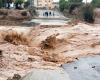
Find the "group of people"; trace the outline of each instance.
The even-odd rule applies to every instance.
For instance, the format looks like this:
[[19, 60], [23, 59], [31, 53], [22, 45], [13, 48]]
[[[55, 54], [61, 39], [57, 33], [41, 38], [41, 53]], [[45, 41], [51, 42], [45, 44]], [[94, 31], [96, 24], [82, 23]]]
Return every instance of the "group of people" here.
[[54, 12], [49, 11], [51, 12], [49, 12], [47, 11], [43, 13], [43, 16], [48, 16], [46, 17], [51, 16], [55, 16]]
[[24, 4], [22, 4], [16, 3], [16, 4], [13, 2], [9, 3], [6, 3], [5, 7], [9, 9], [15, 8], [16, 9], [20, 9], [24, 8]]

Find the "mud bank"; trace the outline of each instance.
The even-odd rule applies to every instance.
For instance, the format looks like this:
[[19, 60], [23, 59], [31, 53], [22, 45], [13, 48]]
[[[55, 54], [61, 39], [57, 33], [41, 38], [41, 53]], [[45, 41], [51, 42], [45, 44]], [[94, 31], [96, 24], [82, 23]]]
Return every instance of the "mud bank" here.
[[0, 9], [0, 25], [5, 25], [9, 26], [13, 25], [14, 26], [18, 25], [22, 25], [22, 22], [28, 20], [32, 19], [31, 18], [31, 17], [30, 13], [26, 10], [20, 10], [6, 9]]

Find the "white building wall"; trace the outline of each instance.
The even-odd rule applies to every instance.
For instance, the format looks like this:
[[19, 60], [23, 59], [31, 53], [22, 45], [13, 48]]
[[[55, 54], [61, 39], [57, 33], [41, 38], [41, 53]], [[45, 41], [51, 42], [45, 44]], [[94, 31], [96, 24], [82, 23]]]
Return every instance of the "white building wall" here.
[[37, 7], [38, 5], [38, 0], [34, 0], [34, 6]]

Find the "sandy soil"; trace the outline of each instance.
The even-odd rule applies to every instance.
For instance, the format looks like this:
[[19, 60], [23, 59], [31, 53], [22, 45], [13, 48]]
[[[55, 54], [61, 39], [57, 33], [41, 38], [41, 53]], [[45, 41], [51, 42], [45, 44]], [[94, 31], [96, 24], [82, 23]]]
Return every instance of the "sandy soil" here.
[[[0, 28], [0, 32], [9, 30], [13, 30], [19, 33], [22, 33], [26, 35], [31, 35], [32, 39], [32, 42], [30, 46], [26, 45], [16, 45], [6, 42], [0, 42], [0, 51], [2, 51], [2, 55], [0, 59], [0, 80], [5, 80], [9, 77], [10, 77], [14, 76], [12, 75], [17, 73], [20, 74], [22, 76], [26, 75], [28, 73], [34, 68], [52, 69], [54, 69], [61, 66], [64, 63], [66, 63], [74, 61], [79, 57], [89, 55], [99, 55], [100, 53], [100, 27], [98, 26], [92, 26], [81, 23], [77, 24], [79, 25], [71, 26], [66, 26], [50, 28], [51, 27], [44, 28], [39, 26], [35, 27], [19, 27], [21, 26], [14, 27], [16, 26], [9, 27], [1, 26]], [[53, 36], [55, 39], [48, 42], [48, 46], [49, 45], [53, 44], [51, 48], [49, 48], [45, 49], [43, 45], [41, 47], [41, 45], [43, 41], [46, 42], [46, 39], [51, 36]]]

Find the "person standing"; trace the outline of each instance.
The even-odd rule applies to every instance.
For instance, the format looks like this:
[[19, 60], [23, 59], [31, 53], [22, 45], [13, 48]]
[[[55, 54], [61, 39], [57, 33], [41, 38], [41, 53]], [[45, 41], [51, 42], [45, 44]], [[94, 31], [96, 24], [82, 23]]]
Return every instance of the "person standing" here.
[[49, 13], [50, 17], [51, 15], [51, 10]]
[[49, 15], [47, 11], [47, 13], [47, 18]]

